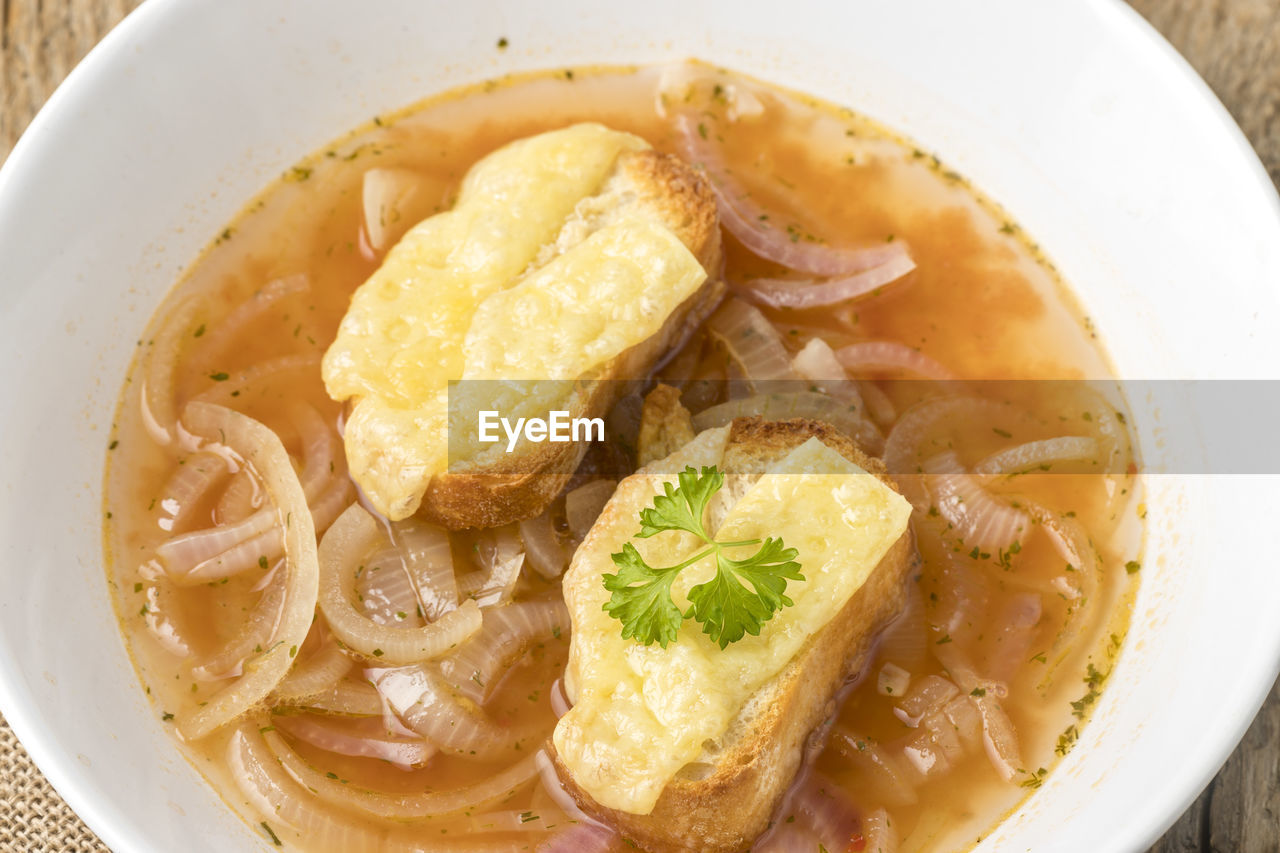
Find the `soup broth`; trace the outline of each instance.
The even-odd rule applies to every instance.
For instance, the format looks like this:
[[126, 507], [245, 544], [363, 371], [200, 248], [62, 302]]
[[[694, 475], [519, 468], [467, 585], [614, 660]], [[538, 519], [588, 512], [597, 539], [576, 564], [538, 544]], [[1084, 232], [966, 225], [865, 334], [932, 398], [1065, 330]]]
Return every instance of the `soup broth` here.
[[[339, 512], [358, 497], [346, 478], [339, 441], [343, 408], [326, 396], [319, 365], [352, 296], [412, 223], [452, 206], [462, 177], [479, 158], [512, 140], [584, 120], [641, 135], [662, 151], [689, 152], [671, 116], [686, 108], [746, 196], [797, 243], [848, 245], [906, 243], [917, 266], [907, 279], [843, 306], [800, 309], [760, 308], [792, 356], [817, 337], [836, 350], [883, 341], [896, 347], [849, 371], [872, 417], [887, 435], [923, 401], [976, 392], [948, 381], [1105, 379], [1111, 375], [1104, 353], [1074, 299], [1016, 224], [931, 154], [852, 112], [722, 72], [701, 68], [698, 85], [677, 85], [663, 69], [567, 69], [464, 88], [375, 121], [292, 167], [221, 232], [168, 298], [145, 334], [122, 394], [107, 470], [106, 534], [110, 583], [124, 634], [157, 714], [176, 728], [253, 670], [280, 603], [278, 553], [246, 571], [177, 586], [166, 575], [157, 551], [176, 536], [242, 523], [267, 501], [259, 477], [217, 456], [159, 442], [151, 394], [171, 382], [174, 407], [202, 399], [240, 411], [274, 430], [305, 475], [324, 441], [298, 405], [315, 414], [332, 445], [326, 494]], [[907, 481], [952, 450], [963, 471], [947, 488], [978, 489], [1031, 518], [1031, 531], [1007, 548], [965, 543], [953, 515], [940, 511], [937, 481], [904, 486], [917, 502], [913, 525], [922, 563], [905, 612], [882, 636], [872, 662], [844, 692], [835, 720], [815, 734], [812, 766], [862, 822], [850, 850], [887, 819], [902, 851], [963, 849], [975, 843], [1037, 786], [1078, 736], [1122, 641], [1137, 576], [1136, 480], [1121, 412], [1065, 381], [1060, 386], [1009, 384], [999, 392], [1015, 408], [958, 407], [928, 424], [899, 474]], [[430, 744], [390, 708], [373, 684], [388, 665], [343, 651], [319, 616], [289, 665], [325, 688], [311, 695], [274, 693], [240, 718], [182, 746], [227, 800], [270, 840], [316, 849], [365, 845], [527, 850], [592, 825], [564, 794], [541, 749], [566, 701], [559, 683], [571, 641], [557, 582], [525, 565], [509, 595], [550, 627], [525, 644], [498, 683], [474, 692], [487, 725], [503, 733], [505, 747], [476, 757]], [[700, 330], [657, 371], [695, 412], [740, 395], [719, 381], [743, 378], [716, 338]], [[978, 477], [973, 467], [1002, 449], [1062, 436], [1112, 443], [1102, 469], [1081, 463]], [[381, 546], [390, 580], [367, 580], [383, 568], [372, 553], [356, 583], [360, 608], [388, 626], [420, 627], [432, 618], [421, 599], [404, 609], [403, 559], [387, 540]], [[460, 594], [479, 594], [520, 534], [509, 529], [447, 534]], [[634, 396], [610, 416], [610, 447], [593, 450], [570, 489], [633, 471]], [[779, 271], [727, 235], [725, 281], [738, 283]], [[1002, 768], [987, 712], [996, 707], [1015, 735], [1018, 766]], [[558, 541], [569, 550], [576, 542], [561, 498], [549, 512]], [[448, 809], [448, 792], [488, 785], [476, 808]], [[797, 793], [777, 813], [778, 825], [813, 820]], [[379, 170], [395, 189], [371, 196], [368, 171]]]

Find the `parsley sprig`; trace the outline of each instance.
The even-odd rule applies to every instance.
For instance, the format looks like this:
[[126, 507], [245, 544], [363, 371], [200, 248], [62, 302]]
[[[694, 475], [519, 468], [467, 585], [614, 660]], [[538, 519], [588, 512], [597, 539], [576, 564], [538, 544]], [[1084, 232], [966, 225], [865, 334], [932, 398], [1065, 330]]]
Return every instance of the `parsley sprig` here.
[[[683, 619], [692, 618], [701, 624], [704, 632], [723, 649], [747, 634], [758, 635], [763, 624], [784, 607], [795, 604], [785, 593], [787, 580], [804, 580], [796, 549], [786, 547], [780, 538], [719, 542], [706, 532], [704, 518], [708, 503], [724, 484], [724, 475], [714, 465], [698, 471], [689, 466], [677, 476], [678, 484], [664, 483], [664, 494], [655, 496], [653, 506], [641, 510], [639, 539], [670, 531], [682, 531], [693, 534], [709, 546], [675, 566], [656, 568], [648, 565], [631, 541], [611, 557], [619, 572], [602, 576], [605, 587], [613, 596], [602, 608], [622, 623], [622, 636], [648, 645], [656, 641], [664, 648], [675, 639]], [[715, 577], [689, 589], [689, 610], [682, 612], [672, 599], [671, 586], [680, 571], [714, 553], [717, 567]], [[723, 549], [759, 545], [755, 554], [738, 561], [727, 556]]]

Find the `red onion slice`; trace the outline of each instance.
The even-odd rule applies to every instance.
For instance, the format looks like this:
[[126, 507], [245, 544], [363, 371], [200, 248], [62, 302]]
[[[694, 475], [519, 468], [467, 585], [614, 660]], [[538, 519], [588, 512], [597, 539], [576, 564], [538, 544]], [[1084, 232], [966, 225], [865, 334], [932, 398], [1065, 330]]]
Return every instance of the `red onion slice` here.
[[[194, 402], [214, 403], [222, 406], [243, 405], [253, 401], [257, 396], [252, 392], [267, 381], [298, 373], [310, 373], [316, 371], [322, 358], [319, 354], [308, 353], [282, 356], [264, 361], [243, 370], [233, 371], [227, 380], [216, 383], [192, 398]], [[262, 395], [264, 390], [258, 390], [258, 395]]]
[[242, 469], [233, 475], [219, 498], [214, 514], [215, 525], [223, 527], [233, 525], [244, 520], [263, 507], [264, 497], [257, 481], [247, 470]]
[[392, 539], [402, 558], [405, 570], [414, 587], [426, 621], [434, 621], [458, 607], [459, 598], [453, 563], [450, 539], [446, 531], [415, 518], [411, 518], [391, 524]]
[[756, 278], [733, 284], [734, 289], [754, 302], [776, 308], [803, 310], [844, 304], [878, 292], [887, 285], [903, 278], [915, 269], [916, 265], [904, 244], [894, 243], [889, 246], [895, 251], [879, 265], [855, 274], [826, 280], [796, 280], [769, 278]]
[[397, 168], [372, 168], [364, 173], [362, 181], [362, 199], [363, 223], [369, 246], [378, 253], [390, 246], [414, 224], [407, 215], [411, 201], [423, 192], [424, 177], [410, 170]]
[[205, 377], [226, 367], [220, 361], [228, 358], [237, 341], [243, 340], [246, 328], [288, 297], [310, 291], [310, 280], [306, 274], [297, 274], [270, 281], [233, 308], [225, 317], [213, 324], [206, 334], [202, 335], [193, 351], [186, 360], [185, 367], [196, 375]]
[[477, 549], [475, 553], [484, 575], [480, 586], [472, 591], [473, 598], [483, 607], [489, 607], [510, 601], [526, 557], [524, 547], [517, 533], [517, 526], [513, 524], [486, 531], [478, 536], [476, 541]]
[[328, 752], [353, 757], [364, 757], [385, 761], [403, 770], [407, 770], [425, 765], [435, 753], [435, 747], [420, 737], [407, 738], [388, 731], [382, 720], [374, 718], [328, 719], [306, 715], [286, 715], [273, 718], [275, 727], [308, 744]]
[[282, 566], [278, 565], [263, 580], [261, 594], [238, 637], [192, 670], [193, 678], [203, 681], [218, 680], [241, 675], [246, 661], [255, 653], [260, 654], [270, 643], [271, 636], [275, 633], [282, 611], [285, 587]]
[[729, 173], [721, 156], [699, 128], [699, 119], [682, 113], [675, 118], [682, 153], [689, 162], [703, 167], [715, 193], [721, 224], [750, 251], [765, 259], [794, 270], [820, 276], [848, 276], [883, 265], [900, 254], [903, 247], [896, 243], [856, 249], [837, 248], [793, 239], [792, 235], [770, 225], [769, 214], [753, 203]]
[[351, 670], [352, 660], [342, 650], [321, 621], [314, 627], [321, 632], [318, 647], [304, 657], [299, 657], [291, 671], [272, 694], [273, 701], [279, 703], [294, 702], [315, 697], [321, 697], [338, 689], [343, 678]]
[[865, 414], [865, 409], [856, 383], [850, 379], [845, 369], [838, 360], [834, 351], [822, 338], [815, 337], [810, 339], [793, 359], [792, 364], [794, 371], [804, 378], [814, 382], [827, 394], [840, 403], [854, 411]]
[[898, 371], [927, 379], [945, 381], [954, 379], [953, 375], [939, 363], [918, 350], [901, 343], [886, 341], [866, 341], [844, 347], [836, 352], [836, 357], [845, 368], [855, 374], [877, 371]]
[[158, 514], [157, 525], [162, 529], [169, 532], [179, 531], [191, 521], [195, 512], [215, 485], [229, 474], [226, 461], [215, 453], [199, 452], [183, 458], [161, 491], [162, 496], [157, 505]]

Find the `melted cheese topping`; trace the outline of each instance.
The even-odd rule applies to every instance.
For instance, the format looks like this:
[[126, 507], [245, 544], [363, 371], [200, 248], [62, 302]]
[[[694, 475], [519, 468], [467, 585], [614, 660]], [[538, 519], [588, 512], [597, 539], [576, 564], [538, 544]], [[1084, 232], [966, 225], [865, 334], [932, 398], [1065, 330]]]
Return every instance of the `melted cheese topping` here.
[[[581, 124], [514, 142], [479, 161], [465, 177], [455, 209], [420, 222], [390, 251], [381, 267], [356, 292], [321, 368], [327, 391], [335, 400], [355, 399], [343, 435], [351, 473], [376, 508], [394, 520], [413, 514], [432, 477], [447, 467], [448, 380], [463, 378], [578, 378], [657, 331], [670, 313], [706, 280], [699, 262], [670, 230], [626, 209], [592, 234], [574, 226], [574, 212], [602, 189], [622, 153], [649, 148], [645, 140], [595, 124]], [[562, 239], [568, 225], [575, 239]]]
[[[752, 694], [771, 681], [844, 606], [907, 528], [911, 504], [883, 483], [813, 437], [771, 466], [725, 514], [716, 538], [734, 540], [780, 536], [797, 551], [805, 581], [789, 581], [786, 594], [795, 602], [765, 623], [759, 636], [748, 636], [722, 650], [687, 619], [676, 640], [665, 649], [621, 639], [621, 625], [601, 608], [610, 599], [600, 576], [614, 570], [609, 556], [631, 540], [651, 566], [671, 566], [691, 556], [702, 544], [692, 535], [673, 531], [634, 541], [640, 511], [674, 477], [642, 472], [625, 479], [576, 555], [565, 579], [565, 595], [572, 621], [572, 644], [566, 682], [574, 707], [559, 721], [554, 734], [555, 747], [577, 783], [603, 806], [637, 814], [649, 814], [669, 780], [725, 734]], [[709, 430], [664, 462], [663, 471], [715, 464], [722, 456], [727, 429]], [[714, 576], [715, 563], [710, 557], [680, 572], [671, 591], [676, 605], [686, 610], [688, 589]], [[746, 546], [728, 555], [740, 559], [756, 550]]]

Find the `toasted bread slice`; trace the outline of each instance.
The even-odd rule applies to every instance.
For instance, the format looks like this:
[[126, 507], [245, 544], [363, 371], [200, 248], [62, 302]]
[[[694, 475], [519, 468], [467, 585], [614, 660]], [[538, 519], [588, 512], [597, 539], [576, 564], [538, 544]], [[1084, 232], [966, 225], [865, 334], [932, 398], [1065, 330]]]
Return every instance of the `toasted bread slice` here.
[[[395, 520], [417, 512], [449, 528], [488, 527], [536, 515], [559, 492], [586, 450], [584, 442], [521, 442], [509, 453], [506, 441], [482, 443], [474, 415], [478, 409], [545, 418], [552, 409], [580, 418], [602, 417], [623, 390], [623, 380], [644, 378], [656, 360], [710, 314], [722, 294], [720, 237], [714, 197], [703, 176], [676, 158], [655, 152], [640, 137], [585, 123], [521, 140], [491, 154], [467, 173], [456, 208], [418, 223], [391, 251], [381, 267], [358, 291], [324, 362], [324, 378], [331, 397], [351, 402], [344, 439], [352, 474], [377, 510]], [[519, 380], [526, 390], [494, 388], [501, 405], [486, 405], [481, 380]], [[447, 387], [460, 378], [470, 388]]]
[[[669, 780], [649, 814], [639, 814], [600, 805], [579, 783], [559, 753], [553, 755], [561, 779], [578, 802], [643, 849], [651, 851], [745, 851], [768, 826], [769, 819], [799, 769], [806, 741], [812, 731], [834, 712], [836, 694], [846, 680], [866, 666], [876, 635], [904, 606], [907, 580], [918, 563], [909, 527], [883, 555], [869, 575], [824, 627], [811, 635], [778, 674], [749, 697], [722, 737], [704, 746], [703, 753]], [[727, 478], [743, 474], [748, 481], [813, 437], [897, 491], [880, 461], [865, 456], [851, 440], [825, 423], [800, 419], [777, 422], [745, 417], [730, 424], [719, 463]]]

